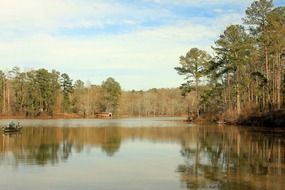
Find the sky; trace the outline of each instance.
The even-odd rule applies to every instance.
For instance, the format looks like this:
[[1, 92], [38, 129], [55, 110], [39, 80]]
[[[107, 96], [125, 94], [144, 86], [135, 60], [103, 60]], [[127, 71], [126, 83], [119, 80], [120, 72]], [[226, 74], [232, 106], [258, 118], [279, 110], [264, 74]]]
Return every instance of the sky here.
[[[0, 0], [0, 69], [6, 71], [16, 66], [20, 67], [23, 71], [42, 68], [58, 70], [62, 73], [67, 73], [74, 81], [78, 79], [94, 84], [99, 84], [107, 78], [112, 77], [119, 82], [124, 90], [144, 90], [154, 88], [169, 88], [178, 87], [183, 81], [183, 77], [178, 75], [174, 68], [179, 65], [179, 57], [186, 54], [189, 49], [196, 47], [212, 52], [210, 47], [227, 26], [231, 24], [241, 24], [245, 9], [251, 4], [252, 0]], [[279, 6], [285, 6], [285, 0], [275, 0], [274, 5]]]

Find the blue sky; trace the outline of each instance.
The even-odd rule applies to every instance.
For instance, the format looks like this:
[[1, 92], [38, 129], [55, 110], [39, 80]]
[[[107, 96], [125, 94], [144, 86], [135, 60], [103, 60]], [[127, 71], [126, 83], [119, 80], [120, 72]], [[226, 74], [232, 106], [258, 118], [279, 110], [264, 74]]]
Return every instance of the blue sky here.
[[[25, 0], [0, 0], [0, 62], [2, 70], [7, 70], [19, 65], [24, 70], [42, 68], [53, 69], [68, 73], [74, 80], [81, 79], [95, 84], [99, 84], [108, 77], [114, 77], [125, 90], [176, 87], [182, 82], [183, 77], [177, 75], [173, 68], [178, 65], [180, 56], [185, 54], [190, 48], [195, 47], [211, 51], [211, 45], [228, 24], [240, 24], [246, 7], [253, 1], [247, 0], [133, 0]], [[284, 7], [284, 0], [276, 0], [273, 4]]]

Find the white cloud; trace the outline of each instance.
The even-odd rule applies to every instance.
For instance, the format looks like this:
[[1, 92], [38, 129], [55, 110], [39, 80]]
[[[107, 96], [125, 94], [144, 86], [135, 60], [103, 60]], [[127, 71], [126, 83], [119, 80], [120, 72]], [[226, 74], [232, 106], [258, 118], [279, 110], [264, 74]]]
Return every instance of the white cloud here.
[[[153, 85], [153, 77], [159, 77], [161, 86], [176, 86], [181, 82], [173, 68], [178, 65], [178, 58], [192, 47], [197, 47], [210, 50], [209, 42], [204, 40], [213, 39], [220, 33], [222, 26], [217, 26], [214, 22], [207, 25], [199, 24], [194, 24], [188, 21], [179, 23], [175, 25], [156, 28], [150, 28], [125, 34], [91, 38], [86, 39], [57, 37], [49, 35], [37, 35], [26, 37], [16, 41], [9, 41], [0, 43], [0, 63], [5, 66], [16, 65], [21, 65], [22, 68], [29, 67], [46, 67], [50, 69], [56, 69], [64, 72], [73, 71], [69, 74], [77, 78], [88, 79], [97, 83], [103, 80], [109, 75], [117, 75], [118, 80], [121, 80], [123, 87], [130, 89], [136, 87], [138, 83], [145, 81], [144, 85], [140, 84], [141, 88]], [[135, 77], [125, 73], [126, 70], [131, 71], [141, 70], [143, 75]], [[158, 74], [155, 76], [143, 76], [148, 70]], [[226, 23], [232, 21], [227, 18], [220, 18]], [[87, 71], [87, 75], [83, 74]], [[118, 71], [118, 73], [111, 72]], [[105, 72], [105, 74], [98, 73]]]
[[143, 22], [144, 20], [151, 19], [154, 14], [156, 18], [166, 17], [170, 14], [164, 9], [153, 9], [150, 7], [140, 7], [132, 6], [132, 4], [123, 4], [118, 1], [112, 0], [107, 1], [101, 0], [36, 0], [0, 0], [0, 39], [6, 38], [18, 38], [24, 36], [38, 34], [48, 34], [62, 29], [83, 28], [92, 28], [90, 27], [101, 28], [110, 25], [118, 24], [133, 25]]
[[[240, 21], [240, 14], [229, 11], [225, 12], [218, 18], [213, 19], [205, 18], [195, 18], [196, 22], [185, 20], [177, 20], [162, 26], [136, 28], [128, 32], [115, 35], [90, 36], [83, 38], [53, 35], [53, 33], [62, 28], [103, 27], [107, 24], [112, 24], [120, 22], [129, 25], [134, 25], [154, 16], [158, 18], [166, 18], [174, 16], [164, 9], [138, 8], [121, 4], [116, 1], [67, 0], [8, 0], [0, 0], [0, 64], [4, 67], [20, 66], [24, 68], [37, 68], [44, 67], [68, 73], [76, 79], [90, 80], [94, 82], [99, 83], [107, 77], [114, 76], [126, 89], [160, 87], [176, 87], [182, 81], [173, 68], [178, 64], [179, 56], [184, 54], [192, 47], [199, 47], [210, 51], [211, 42], [221, 33], [225, 25]], [[194, 1], [187, 1], [187, 3], [194, 3]]]

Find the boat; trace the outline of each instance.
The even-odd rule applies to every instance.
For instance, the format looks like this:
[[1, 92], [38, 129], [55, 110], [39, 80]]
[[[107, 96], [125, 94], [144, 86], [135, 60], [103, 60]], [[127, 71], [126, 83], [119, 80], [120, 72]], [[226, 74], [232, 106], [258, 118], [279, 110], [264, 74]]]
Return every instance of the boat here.
[[19, 132], [22, 128], [22, 127], [18, 121], [18, 124], [14, 123], [16, 122], [11, 122], [6, 126], [2, 127], [3, 132], [6, 133], [10, 133]]

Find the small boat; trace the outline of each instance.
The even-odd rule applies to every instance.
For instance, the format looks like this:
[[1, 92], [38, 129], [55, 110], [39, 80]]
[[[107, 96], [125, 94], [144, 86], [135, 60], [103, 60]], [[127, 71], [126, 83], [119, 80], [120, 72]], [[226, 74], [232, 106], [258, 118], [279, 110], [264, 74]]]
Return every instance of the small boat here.
[[16, 122], [11, 122], [6, 126], [2, 127], [2, 129], [4, 133], [11, 133], [20, 131], [22, 128], [22, 127], [18, 121], [18, 124], [14, 123]]

